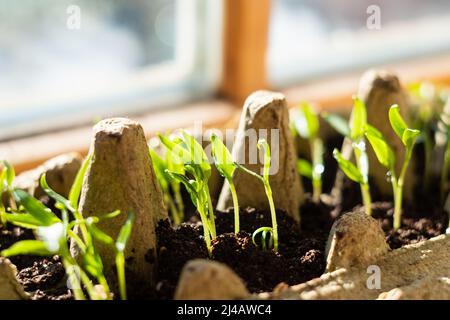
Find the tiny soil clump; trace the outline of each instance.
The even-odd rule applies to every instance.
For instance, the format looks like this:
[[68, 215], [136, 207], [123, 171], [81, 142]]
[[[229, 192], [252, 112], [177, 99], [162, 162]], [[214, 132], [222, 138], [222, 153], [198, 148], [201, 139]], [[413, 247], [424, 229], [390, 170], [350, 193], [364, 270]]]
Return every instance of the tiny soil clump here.
[[292, 285], [304, 282], [319, 276], [324, 272], [325, 266], [324, 251], [328, 229], [331, 224], [331, 218], [320, 228], [316, 228], [314, 233], [308, 232], [307, 236], [296, 222], [282, 211], [277, 210], [280, 244], [278, 252], [271, 250], [263, 250], [252, 242], [252, 231], [271, 223], [271, 212], [247, 208], [240, 210], [240, 225], [241, 231], [237, 234], [233, 233], [234, 227], [233, 208], [225, 212], [217, 211], [216, 216], [218, 236], [212, 243], [211, 257], [209, 255], [202, 237], [202, 229], [197, 217], [192, 217], [190, 221], [174, 228], [170, 226], [168, 222], [161, 222], [157, 229], [159, 249], [158, 251], [159, 257], [157, 293], [159, 299], [172, 299], [183, 265], [189, 260], [196, 258], [211, 259], [225, 263], [233, 269], [245, 282], [249, 291], [255, 293], [273, 290], [279, 284], [283, 282]]

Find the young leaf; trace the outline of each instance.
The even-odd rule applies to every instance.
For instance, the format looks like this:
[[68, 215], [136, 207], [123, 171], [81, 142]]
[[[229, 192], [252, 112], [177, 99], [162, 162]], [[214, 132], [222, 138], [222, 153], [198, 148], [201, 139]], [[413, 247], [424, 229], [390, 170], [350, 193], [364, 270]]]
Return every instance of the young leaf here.
[[14, 168], [8, 161], [4, 160], [3, 160], [1, 161], [0, 161], [6, 170], [5, 175], [5, 180], [9, 188], [12, 188], [12, 185], [15, 177], [15, 173]]
[[212, 143], [211, 147], [211, 152], [215, 162], [218, 170], [220, 174], [228, 180], [231, 180], [234, 172], [236, 169], [234, 162], [230, 153], [226, 146], [223, 143], [216, 135], [212, 134], [210, 139]]
[[163, 159], [151, 148], [149, 148], [150, 157], [151, 157], [154, 170], [157, 177], [157, 179], [162, 189], [165, 193], [169, 192], [168, 188], [169, 188], [168, 178], [170, 177], [164, 170], [168, 169]]
[[298, 116], [295, 120], [295, 127], [300, 136], [306, 139], [312, 138], [316, 137], [319, 129], [319, 121], [317, 115], [309, 104], [305, 102], [303, 102], [300, 107], [300, 111]]
[[5, 257], [9, 257], [19, 255], [29, 255], [46, 256], [50, 256], [55, 253], [49, 250], [44, 242], [37, 240], [25, 240], [17, 242], [7, 249], [3, 250], [0, 254]]
[[92, 246], [88, 246], [82, 257], [83, 259], [83, 264], [86, 270], [94, 277], [98, 277], [102, 275], [103, 275], [103, 264], [101, 258], [95, 250], [95, 248], [91, 245]]
[[[4, 167], [0, 173], [0, 195], [2, 195], [4, 191], [6, 180], [6, 175], [7, 169], [5, 168]], [[5, 208], [2, 200], [0, 200], [0, 211], [3, 211]]]
[[408, 148], [411, 148], [415, 143], [417, 138], [420, 134], [420, 132], [419, 130], [407, 128], [408, 129], [405, 129], [403, 133], [402, 140], [403, 144]]
[[353, 141], [364, 136], [365, 128], [366, 128], [367, 120], [366, 107], [363, 101], [356, 96], [354, 99], [354, 105], [351, 116], [350, 125], [350, 134]]
[[257, 145], [258, 149], [259, 149], [263, 148], [264, 152], [264, 162], [263, 173], [263, 177], [266, 183], [270, 182], [269, 181], [269, 178], [271, 162], [271, 155], [270, 148], [266, 140], [264, 139], [260, 139]]
[[6, 214], [5, 217], [6, 221], [11, 223], [17, 226], [30, 229], [35, 229], [41, 226], [41, 221], [37, 219], [32, 215], [28, 213], [14, 213], [12, 214]]
[[202, 164], [206, 155], [204, 157], [204, 152], [202, 146], [197, 142], [195, 138], [183, 130], [182, 132], [183, 138], [183, 143], [186, 149], [190, 154], [190, 158], [194, 160], [190, 163], [199, 165]]
[[183, 175], [167, 170], [166, 171], [173, 179], [177, 180], [182, 183], [186, 187], [187, 191], [191, 193], [192, 192], [195, 194], [197, 194], [197, 189], [194, 187], [193, 182], [195, 181], [191, 180], [190, 180]]
[[345, 159], [340, 152], [336, 149], [334, 149], [333, 154], [334, 157], [337, 161], [341, 169], [347, 176], [349, 178], [354, 181], [358, 183], [363, 183], [364, 181], [363, 175], [359, 172], [358, 168], [351, 162]]
[[311, 163], [308, 161], [303, 159], [299, 159], [297, 162], [297, 170], [301, 175], [306, 177], [312, 180], [313, 170]]
[[33, 216], [38, 220], [39, 220], [42, 226], [49, 226], [55, 223], [61, 222], [62, 221], [58, 218], [47, 208], [40, 202], [34, 198], [24, 191], [19, 189], [13, 190], [13, 195], [16, 201], [17, 202], [24, 207], [27, 212]]
[[346, 137], [350, 136], [350, 128], [346, 120], [340, 116], [339, 116], [335, 114], [330, 114], [326, 112], [323, 112], [322, 115], [323, 119], [340, 134]]
[[116, 241], [116, 247], [117, 251], [122, 252], [124, 251], [128, 240], [131, 234], [134, 221], [134, 213], [130, 212], [126, 221], [124, 225], [120, 229], [118, 237]]
[[128, 216], [127, 220], [120, 230], [119, 235], [116, 242], [116, 251], [117, 249], [116, 258], [116, 267], [119, 286], [120, 295], [122, 300], [126, 300], [127, 295], [126, 290], [125, 262], [124, 249], [125, 251], [126, 244], [132, 231], [132, 226], [134, 222], [134, 215], [131, 211]]
[[121, 211], [120, 210], [116, 210], [110, 213], [105, 214], [98, 217], [97, 217], [99, 220], [100, 221], [108, 219], [111, 219], [117, 217], [119, 214], [120, 216]]
[[389, 119], [392, 127], [397, 136], [401, 139], [403, 138], [403, 134], [404, 132], [407, 128], [407, 126], [405, 122], [400, 114], [399, 109], [399, 105], [395, 104], [390, 107], [389, 112]]
[[60, 203], [66, 207], [67, 208], [71, 208], [71, 206], [70, 202], [61, 195], [57, 193], [49, 187], [49, 186], [46, 180], [46, 173], [43, 173], [40, 178], [40, 184], [45, 193], [53, 199], [58, 203]]
[[375, 128], [367, 124], [366, 132], [366, 136], [370, 143], [372, 147], [379, 162], [385, 167], [389, 170], [393, 170], [395, 163], [395, 155], [392, 149], [385, 140], [381, 132]]
[[389, 111], [389, 118], [391, 125], [395, 132], [402, 142], [407, 148], [411, 148], [415, 143], [417, 137], [421, 132], [418, 130], [408, 128], [407, 124], [402, 117], [399, 111], [399, 105], [392, 105]]
[[174, 172], [185, 175], [184, 163], [176, 163], [176, 162], [172, 156], [171, 158], [171, 154], [170, 152], [166, 152], [165, 158], [165, 162], [169, 171]]
[[183, 164], [192, 163], [193, 161], [190, 154], [189, 153], [182, 145], [179, 141], [173, 141], [171, 140], [167, 137], [160, 134], [158, 136], [161, 141], [165, 146], [170, 154], [170, 156], [175, 162], [179, 164]]
[[114, 245], [114, 240], [107, 234], [95, 226], [93, 223], [88, 226], [89, 231], [93, 237], [95, 239], [107, 245]]
[[199, 165], [203, 171], [203, 175], [207, 178], [209, 178], [211, 171], [211, 167], [209, 163], [208, 159], [202, 147], [193, 136], [189, 134], [185, 131], [183, 131], [183, 142], [186, 148], [190, 152], [193, 163], [191, 161], [191, 164]]
[[87, 156], [78, 172], [70, 190], [68, 199], [71, 206], [74, 210], [78, 210], [78, 201], [81, 191], [84, 178], [85, 174], [92, 159], [92, 154], [91, 154]]

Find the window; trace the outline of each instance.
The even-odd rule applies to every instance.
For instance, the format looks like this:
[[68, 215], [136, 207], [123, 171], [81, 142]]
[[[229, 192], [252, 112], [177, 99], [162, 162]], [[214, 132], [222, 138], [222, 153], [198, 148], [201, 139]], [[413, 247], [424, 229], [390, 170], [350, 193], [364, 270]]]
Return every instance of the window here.
[[[403, 0], [399, 1], [385, 0], [277, 0], [273, 2], [270, 31], [268, 57], [268, 70], [270, 82], [277, 87], [283, 86], [322, 75], [356, 68], [360, 69], [375, 65], [413, 57], [428, 55], [450, 50], [450, 2], [446, 0]], [[380, 14], [380, 29], [367, 28], [367, 20], [375, 12], [368, 8], [373, 5], [378, 6]]]
[[0, 98], [0, 140], [45, 130], [91, 122], [100, 117], [116, 115], [127, 115], [208, 95], [219, 81], [221, 48], [220, 44], [221, 10], [219, 1], [195, 0], [126, 0], [0, 0]]

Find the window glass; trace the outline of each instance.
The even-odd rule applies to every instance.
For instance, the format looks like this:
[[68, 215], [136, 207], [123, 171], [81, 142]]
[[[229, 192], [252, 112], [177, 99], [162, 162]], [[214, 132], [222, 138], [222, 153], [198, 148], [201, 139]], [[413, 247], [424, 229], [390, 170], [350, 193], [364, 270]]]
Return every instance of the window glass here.
[[450, 50], [450, 0], [396, 0], [274, 0], [271, 19], [268, 60], [269, 76], [272, 83], [281, 86], [335, 72], [340, 72], [413, 57], [444, 52]]
[[211, 70], [211, 59], [217, 59], [217, 50], [210, 51], [206, 59], [205, 51], [210, 47], [220, 47], [213, 41], [221, 41], [217, 36], [220, 19], [210, 28], [205, 28], [209, 19], [217, 14], [217, 6], [205, 0], [126, 0], [0, 0], [0, 140], [38, 131], [88, 122], [105, 116], [118, 115], [128, 115], [185, 100], [191, 97], [209, 92], [218, 70]]

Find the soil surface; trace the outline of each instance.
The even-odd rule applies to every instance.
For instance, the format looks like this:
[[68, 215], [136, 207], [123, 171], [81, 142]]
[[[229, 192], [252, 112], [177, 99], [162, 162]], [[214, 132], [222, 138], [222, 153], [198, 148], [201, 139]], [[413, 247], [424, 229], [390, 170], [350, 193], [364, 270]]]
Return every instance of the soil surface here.
[[[161, 222], [157, 230], [159, 245], [159, 263], [157, 293], [159, 299], [169, 299], [173, 297], [174, 291], [183, 266], [188, 260], [196, 258], [211, 259], [225, 263], [235, 271], [245, 282], [250, 292], [260, 292], [272, 290], [281, 283], [292, 285], [306, 281], [319, 276], [323, 273], [325, 265], [324, 249], [332, 219], [325, 216], [330, 213], [320, 213], [321, 219], [317, 219], [317, 225], [313, 228], [306, 228], [304, 233], [296, 223], [282, 211], [277, 211], [277, 218], [279, 234], [279, 249], [277, 253], [272, 250], [263, 250], [252, 242], [252, 232], [262, 226], [271, 226], [270, 212], [247, 208], [240, 211], [240, 221], [241, 231], [237, 235], [233, 233], [234, 225], [234, 217], [232, 209], [226, 212], [216, 212], [216, 223], [218, 237], [213, 241], [211, 257], [209, 257], [202, 235], [202, 229], [197, 217], [192, 217], [190, 221], [175, 228], [171, 227], [168, 222]], [[307, 210], [310, 206], [304, 210], [303, 215], [307, 221], [314, 212]]]
[[[226, 263], [242, 278], [251, 292], [260, 292], [273, 290], [287, 284], [294, 285], [319, 276], [323, 273], [325, 266], [324, 250], [329, 231], [336, 216], [343, 213], [339, 207], [333, 206], [333, 198], [323, 195], [320, 203], [313, 203], [310, 193], [306, 193], [305, 201], [301, 208], [302, 221], [300, 227], [282, 211], [276, 212], [279, 231], [279, 252], [264, 251], [253, 243], [251, 236], [253, 231], [262, 226], [271, 226], [270, 212], [251, 209], [241, 209], [240, 216], [241, 232], [237, 235], [233, 234], [234, 224], [234, 215], [231, 209], [226, 212], [216, 212], [217, 239], [213, 242], [211, 258], [208, 254], [203, 238], [201, 222], [196, 214], [191, 214], [188, 221], [176, 227], [171, 227], [168, 221], [161, 222], [157, 229], [159, 263], [157, 285], [157, 299], [172, 299], [182, 269], [187, 261], [197, 258], [212, 259]], [[448, 222], [448, 216], [441, 210], [421, 210], [417, 207], [410, 208], [407, 203], [402, 218], [402, 227], [394, 232], [392, 228], [393, 203], [385, 201], [372, 203], [373, 217], [379, 221], [386, 235], [386, 239], [391, 248], [395, 249], [407, 244], [416, 243], [444, 233]], [[66, 279], [63, 267], [58, 257], [17, 256], [10, 259], [18, 268], [17, 278], [34, 300], [51, 300], [74, 299], [66, 286]], [[9, 225], [6, 229], [0, 225], [0, 251], [18, 241], [35, 238], [32, 231]], [[360, 204], [352, 210], [363, 210]]]
[[393, 203], [389, 202], [376, 202], [372, 204], [372, 216], [376, 219], [380, 221], [382, 228], [386, 235], [386, 239], [389, 245], [392, 249], [396, 249], [408, 244], [412, 244], [420, 242], [445, 233], [445, 231], [448, 225], [448, 215], [443, 211], [434, 211], [430, 216], [429, 212], [423, 212], [405, 209], [403, 210], [401, 227], [397, 230], [393, 230], [392, 226], [393, 222]]
[[[72, 296], [65, 283], [65, 271], [58, 256], [50, 257], [28, 256], [17, 256], [8, 258], [16, 265], [18, 271], [17, 276], [18, 281], [23, 285], [25, 290], [31, 294], [32, 299], [51, 300], [71, 299]], [[29, 239], [34, 239], [34, 235], [30, 230], [8, 225], [6, 228], [0, 225], [0, 251], [7, 248], [16, 242]]]

